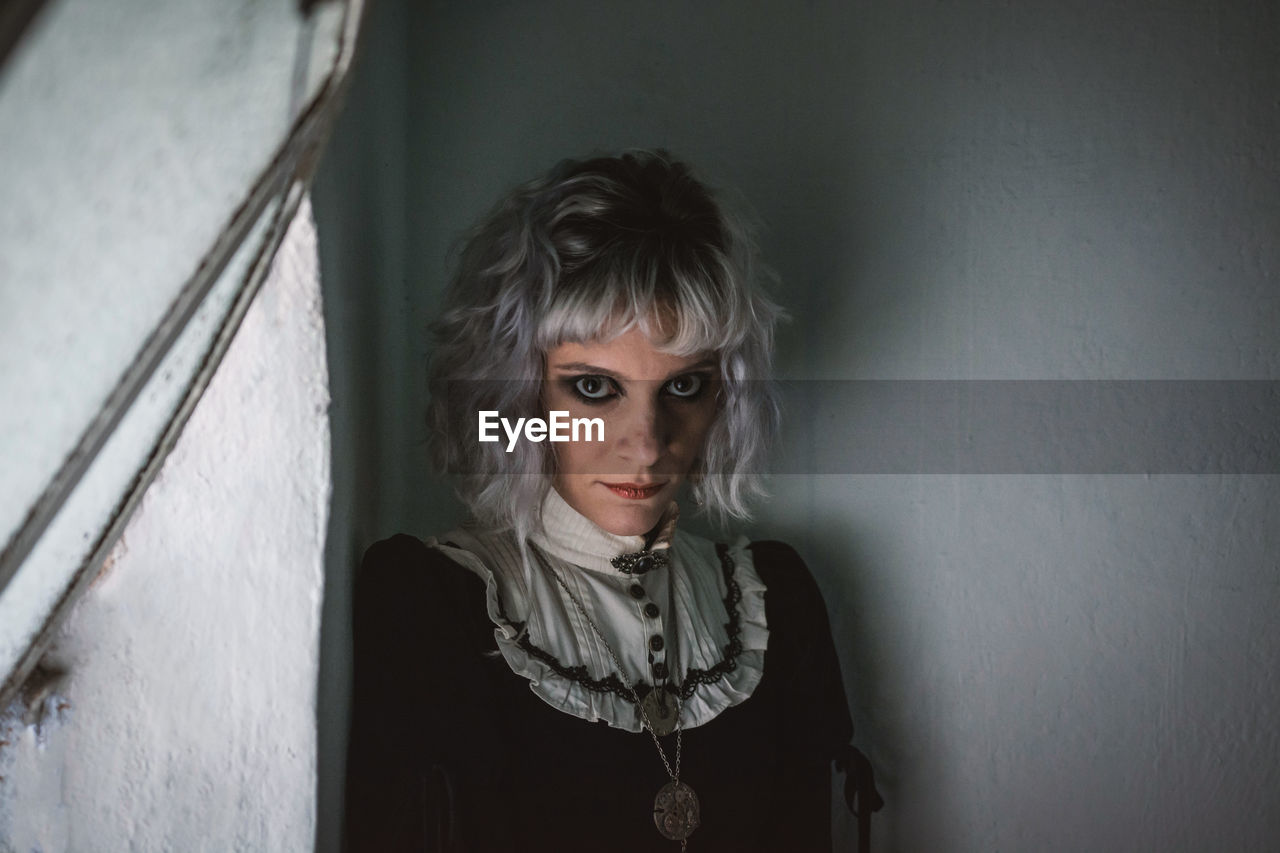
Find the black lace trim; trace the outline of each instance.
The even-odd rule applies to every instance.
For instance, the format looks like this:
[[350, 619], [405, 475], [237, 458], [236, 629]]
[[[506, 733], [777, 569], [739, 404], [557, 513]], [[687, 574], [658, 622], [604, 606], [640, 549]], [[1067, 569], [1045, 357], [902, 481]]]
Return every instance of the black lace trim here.
[[[742, 596], [740, 588], [734, 578], [734, 563], [726, 545], [717, 542], [716, 548], [721, 564], [727, 592], [723, 601], [728, 618], [725, 627], [729, 639], [721, 660], [707, 670], [696, 668], [687, 671], [684, 682], [679, 685], [669, 683], [660, 688], [683, 699], [689, 699], [700, 685], [714, 683], [737, 669], [737, 658], [742, 652], [738, 609]], [[530, 642], [524, 623], [512, 622], [518, 633], [516, 640], [518, 646], [561, 676], [595, 693], [612, 693], [629, 702], [633, 702], [632, 689], [641, 700], [655, 688], [642, 680], [629, 689], [616, 672], [600, 678], [591, 677], [585, 665], [567, 666], [550, 653]], [[505, 621], [509, 621], [499, 601], [499, 613]]]
[[[598, 693], [613, 693], [629, 702], [633, 701], [631, 693], [616, 673], [611, 673], [603, 678], [597, 679], [590, 676], [585, 665], [565, 666], [555, 656], [533, 644], [528, 638], [527, 633], [521, 633], [516, 641], [519, 646], [532, 656], [546, 664], [561, 676], [579, 684], [590, 691]], [[640, 684], [635, 688], [638, 696]]]
[[741, 600], [741, 591], [733, 577], [734, 563], [728, 553], [727, 546], [718, 543], [716, 547], [725, 577], [727, 593], [724, 602], [728, 620], [725, 626], [729, 640], [724, 652], [723, 658], [709, 669], [691, 669], [686, 672], [684, 683], [677, 688], [681, 699], [687, 699], [691, 697], [699, 684], [709, 684], [719, 680], [737, 669], [737, 658], [743, 649], [740, 634], [738, 606]]

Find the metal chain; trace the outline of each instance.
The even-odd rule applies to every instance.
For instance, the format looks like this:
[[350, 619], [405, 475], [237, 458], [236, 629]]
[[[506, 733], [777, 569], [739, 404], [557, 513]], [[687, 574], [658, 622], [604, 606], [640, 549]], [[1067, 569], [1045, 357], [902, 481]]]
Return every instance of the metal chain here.
[[[675, 695], [677, 720], [676, 725], [677, 742], [676, 747], [676, 758], [674, 771], [633, 685], [629, 685], [628, 689], [640, 715], [645, 729], [649, 732], [666, 770], [673, 782], [678, 783], [681, 768], [683, 728], [680, 721], [681, 705], [679, 693]], [[543, 563], [569, 597], [607, 652], [618, 673], [622, 683], [628, 684], [618, 657], [600, 630], [590, 616], [578, 596], [572, 591], [556, 569]]]

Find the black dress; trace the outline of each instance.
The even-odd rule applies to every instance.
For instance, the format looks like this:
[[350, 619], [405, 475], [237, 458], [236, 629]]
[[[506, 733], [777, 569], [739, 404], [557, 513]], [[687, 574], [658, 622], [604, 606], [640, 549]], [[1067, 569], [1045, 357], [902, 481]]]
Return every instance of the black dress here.
[[[653, 797], [669, 779], [649, 732], [634, 733], [577, 718], [545, 704], [498, 653], [485, 602], [485, 585], [479, 577], [411, 536], [399, 535], [370, 547], [357, 579], [354, 602], [355, 662], [352, 721], [347, 773], [345, 841], [347, 851], [637, 851], [673, 853], [680, 845], [659, 835], [652, 817]], [[691, 852], [831, 851], [831, 765], [846, 752], [852, 728], [824, 603], [808, 570], [793, 549], [776, 541], [751, 544], [755, 569], [764, 584], [769, 637], [763, 676], [750, 698], [703, 725], [684, 731], [681, 780], [693, 787], [701, 802], [702, 823], [688, 841]], [[676, 736], [662, 738], [669, 759], [675, 760]]]

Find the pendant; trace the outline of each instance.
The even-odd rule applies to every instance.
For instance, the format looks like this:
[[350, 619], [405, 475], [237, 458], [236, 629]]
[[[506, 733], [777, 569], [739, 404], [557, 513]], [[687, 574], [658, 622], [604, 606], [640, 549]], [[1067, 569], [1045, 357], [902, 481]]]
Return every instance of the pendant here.
[[675, 841], [684, 841], [700, 826], [700, 808], [698, 799], [692, 788], [682, 782], [672, 781], [662, 787], [654, 800], [654, 819], [658, 830], [665, 838]]
[[652, 732], [659, 736], [665, 736], [674, 731], [678, 722], [678, 705], [665, 689], [655, 688], [647, 693], [641, 703], [642, 713], [642, 720], [647, 722]]

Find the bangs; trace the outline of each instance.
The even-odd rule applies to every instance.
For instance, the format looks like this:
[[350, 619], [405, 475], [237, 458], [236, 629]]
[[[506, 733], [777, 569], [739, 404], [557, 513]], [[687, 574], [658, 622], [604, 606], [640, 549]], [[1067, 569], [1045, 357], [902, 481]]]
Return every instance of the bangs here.
[[525, 416], [539, 415], [546, 353], [564, 343], [608, 342], [638, 327], [659, 350], [682, 357], [714, 352], [719, 365], [718, 412], [689, 480], [695, 502], [717, 523], [749, 518], [749, 499], [764, 494], [762, 468], [780, 413], [770, 377], [773, 331], [781, 313], [762, 287], [771, 274], [758, 264], [750, 223], [738, 212], [721, 206], [711, 192], [665, 152], [640, 151], [582, 161], [565, 161], [543, 176], [513, 190], [466, 238], [439, 323], [431, 363], [428, 441], [439, 468], [457, 475], [458, 493], [477, 521], [496, 529], [533, 530], [540, 524], [540, 510], [556, 469], [555, 456], [544, 442], [522, 442], [512, 450], [477, 440], [476, 411], [497, 409]]
[[703, 351], [723, 352], [739, 345], [749, 328], [735, 302], [725, 296], [739, 289], [726, 281], [733, 273], [720, 257], [707, 258], [708, 263], [669, 265], [637, 253], [628, 264], [594, 264], [585, 269], [564, 272], [556, 284], [551, 303], [539, 326], [537, 341], [543, 353], [563, 343], [607, 342], [638, 326], [662, 352], [688, 357]]

